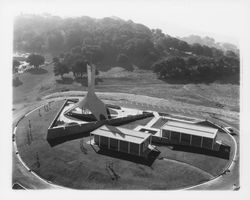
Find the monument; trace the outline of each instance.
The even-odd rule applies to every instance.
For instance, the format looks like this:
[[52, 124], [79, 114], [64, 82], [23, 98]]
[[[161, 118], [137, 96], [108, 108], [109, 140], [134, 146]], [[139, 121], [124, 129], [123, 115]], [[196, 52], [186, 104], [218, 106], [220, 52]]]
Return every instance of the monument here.
[[84, 98], [71, 108], [64, 113], [65, 114], [73, 113], [76, 108], [80, 108], [82, 110], [82, 114], [88, 115], [92, 115], [91, 114], [95, 117], [97, 121], [108, 119], [108, 115], [106, 106], [96, 95], [94, 91], [95, 85], [95, 80], [96, 68], [93, 64], [93, 66], [87, 65], [88, 83], [88, 90], [87, 94]]

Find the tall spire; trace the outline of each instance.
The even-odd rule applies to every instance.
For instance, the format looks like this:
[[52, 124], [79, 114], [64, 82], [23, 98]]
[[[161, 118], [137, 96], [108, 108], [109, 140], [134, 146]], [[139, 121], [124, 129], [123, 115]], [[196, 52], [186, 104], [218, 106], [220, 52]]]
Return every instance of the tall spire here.
[[97, 120], [101, 120], [108, 119], [108, 117], [107, 110], [105, 105], [96, 95], [94, 91], [95, 83], [95, 72], [96, 68], [93, 64], [93, 66], [90, 66], [88, 63], [87, 65], [88, 84], [88, 92], [86, 96], [80, 101], [75, 105], [64, 113], [65, 114], [66, 114], [78, 107], [82, 109], [88, 109], [94, 115]]
[[89, 66], [91, 65], [87, 64], [87, 68], [88, 82], [88, 92], [94, 92], [95, 82], [95, 75], [96, 69], [95, 65]]

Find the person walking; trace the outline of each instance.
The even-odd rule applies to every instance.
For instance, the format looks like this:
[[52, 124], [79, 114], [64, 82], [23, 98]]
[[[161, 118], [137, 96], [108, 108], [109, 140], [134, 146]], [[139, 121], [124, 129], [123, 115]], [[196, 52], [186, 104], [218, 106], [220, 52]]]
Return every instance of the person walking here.
[[37, 168], [40, 168], [40, 164], [38, 152], [36, 152], [36, 160]]
[[29, 135], [30, 141], [33, 141], [31, 130], [31, 123], [29, 119]]

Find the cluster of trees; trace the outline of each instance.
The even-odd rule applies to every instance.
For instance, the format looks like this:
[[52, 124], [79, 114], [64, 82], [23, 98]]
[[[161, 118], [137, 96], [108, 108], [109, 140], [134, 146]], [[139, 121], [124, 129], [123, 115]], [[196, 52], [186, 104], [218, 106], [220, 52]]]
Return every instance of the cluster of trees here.
[[31, 65], [32, 65], [36, 68], [37, 68], [41, 65], [44, 64], [45, 60], [45, 57], [41, 55], [37, 54], [31, 54], [27, 57], [26, 62], [29, 63]]
[[[186, 54], [184, 53], [199, 55], [199, 56], [216, 57], [220, 57], [224, 55], [225, 53], [220, 49], [218, 49], [214, 47], [207, 47], [209, 46], [198, 44], [200, 43], [189, 44], [186, 42], [176, 38], [172, 37], [168, 35], [163, 34], [160, 29], [155, 29], [157, 30], [153, 30], [153, 39], [157, 49], [161, 51], [164, 51], [171, 52], [171, 50], [177, 50], [183, 52], [184, 52], [183, 56]], [[230, 51], [236, 56], [237, 56], [234, 52]]]
[[[73, 72], [75, 77], [82, 77], [86, 70], [85, 63], [89, 62], [96, 65], [101, 70], [106, 70], [115, 66], [121, 66], [128, 70], [133, 70], [133, 66], [145, 69], [153, 69], [163, 77], [178, 76], [183, 73], [187, 75], [198, 76], [193, 74], [203, 74], [202, 70], [213, 69], [212, 65], [217, 66], [224, 64], [223, 68], [230, 68], [230, 71], [239, 71], [239, 56], [232, 51], [224, 51], [214, 47], [210, 47], [196, 43], [190, 44], [184, 41], [165, 34], [159, 29], [150, 29], [144, 25], [135, 23], [130, 20], [126, 21], [119, 19], [110, 18], [96, 19], [88, 17], [69, 18], [61, 19], [63, 18], [47, 15], [20, 15], [15, 19], [14, 30], [14, 50], [21, 51], [43, 53], [50, 53], [54, 56], [60, 57], [55, 67], [55, 74], [61, 73], [66, 74], [67, 70]], [[178, 65], [178, 72], [166, 70], [164, 66], [170, 66], [172, 62]], [[186, 63], [191, 57], [199, 63], [195, 64], [191, 67]], [[173, 56], [180, 57], [171, 62]], [[211, 62], [209, 68], [207, 62]], [[159, 66], [164, 67], [161, 70]]]
[[57, 59], [54, 63], [54, 75], [56, 76], [60, 75], [62, 79], [64, 78], [63, 75], [69, 73], [69, 68], [63, 63], [58, 60]]
[[[26, 62], [30, 64], [28, 65], [35, 66], [33, 67], [38, 68], [40, 65], [44, 64], [45, 60], [45, 57], [41, 55], [37, 54], [31, 54], [27, 57]], [[21, 64], [19, 60], [17, 59], [13, 59], [12, 67], [13, 71], [13, 73], [14, 73], [18, 72], [18, 68]]]
[[[82, 46], [77, 46], [73, 48], [72, 48], [70, 52], [63, 54], [62, 52], [59, 57], [55, 57], [53, 58], [54, 66], [54, 73], [56, 76], [61, 75], [62, 79], [64, 74], [71, 72], [69, 71], [73, 72], [75, 79], [82, 78], [87, 71], [87, 65], [91, 65], [93, 64], [98, 65], [103, 58], [101, 54], [100, 53], [100, 49], [97, 47], [89, 46], [88, 45], [81, 47]], [[99, 73], [97, 69], [95, 73]]]
[[151, 39], [152, 33], [150, 29], [143, 25], [135, 23], [131, 21], [126, 21], [118, 19], [106, 18], [100, 19], [96, 19], [85, 17], [63, 19], [58, 17], [48, 16], [26, 15], [22, 15], [16, 18], [14, 26], [14, 50], [19, 51], [33, 52], [42, 53], [49, 52], [54, 56], [56, 56], [63, 52], [64, 53], [71, 52], [72, 49], [78, 46], [88, 55], [88, 51], [96, 51], [96, 58], [101, 61], [102, 66], [108, 68], [119, 64], [119, 57], [127, 56], [131, 64], [128, 68], [131, 68], [132, 64], [134, 64], [148, 69], [154, 61], [155, 63], [157, 53], [154, 48], [154, 45]]
[[173, 57], [166, 58], [158, 61], [152, 66], [153, 70], [158, 76], [161, 79], [187, 79], [196, 81], [205, 80], [215, 80], [220, 79], [224, 77], [234, 75], [239, 76], [239, 60], [233, 57], [229, 57], [211, 58], [203, 56], [202, 57], [196, 56], [192, 56], [185, 58], [177, 57], [173, 56]]
[[220, 49], [224, 51], [231, 51], [237, 54], [239, 54], [239, 51], [236, 45], [228, 43], [222, 42], [224, 43], [217, 42], [212, 38], [207, 36], [203, 37], [201, 37], [197, 35], [192, 35], [185, 37], [181, 37], [180, 39], [187, 42], [187, 43], [192, 44], [199, 43], [201, 45], [210, 47], [214, 47], [218, 49]]

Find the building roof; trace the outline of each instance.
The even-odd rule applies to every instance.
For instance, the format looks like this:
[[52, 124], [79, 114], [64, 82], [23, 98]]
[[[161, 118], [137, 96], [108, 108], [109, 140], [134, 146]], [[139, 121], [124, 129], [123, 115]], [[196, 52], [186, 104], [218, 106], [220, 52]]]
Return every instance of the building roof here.
[[91, 134], [96, 135], [98, 135], [106, 137], [115, 139], [129, 142], [139, 144], [143, 143], [150, 135], [149, 133], [146, 133], [133, 130], [127, 129], [124, 128], [111, 126], [104, 125], [99, 128], [91, 132]]
[[210, 138], [215, 138], [215, 137], [217, 133], [218, 129], [213, 128], [209, 127], [202, 126], [194, 124], [179, 122], [173, 121], [169, 121], [161, 127], [163, 128], [161, 129], [172, 131], [179, 132], [187, 134], [193, 135]]

